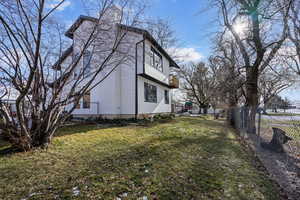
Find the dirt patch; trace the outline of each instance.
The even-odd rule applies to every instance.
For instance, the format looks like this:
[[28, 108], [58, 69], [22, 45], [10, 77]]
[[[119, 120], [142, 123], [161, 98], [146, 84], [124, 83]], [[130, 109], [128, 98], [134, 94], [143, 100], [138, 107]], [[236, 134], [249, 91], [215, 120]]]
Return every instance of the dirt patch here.
[[269, 140], [263, 139], [254, 134], [242, 134], [243, 141], [252, 149], [256, 156], [266, 169], [269, 174], [271, 179], [275, 180], [279, 185], [287, 196], [285, 198], [283, 194], [283, 199], [298, 200], [300, 196], [300, 159], [295, 155], [288, 150], [288, 145], [285, 147], [286, 153], [275, 153], [268, 150], [264, 149], [260, 146], [260, 142], [269, 142], [270, 140], [271, 137], [268, 138]]

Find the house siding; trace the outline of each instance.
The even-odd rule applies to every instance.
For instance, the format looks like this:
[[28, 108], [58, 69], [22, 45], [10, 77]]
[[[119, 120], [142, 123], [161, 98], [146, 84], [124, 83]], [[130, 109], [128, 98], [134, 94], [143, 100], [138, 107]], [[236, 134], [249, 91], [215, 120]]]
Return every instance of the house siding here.
[[[165, 104], [164, 93], [165, 90], [170, 91], [167, 87], [165, 87], [161, 85], [147, 79], [139, 76], [138, 79], [138, 92], [139, 96], [138, 109], [138, 114], [146, 114], [165, 113], [171, 113], [171, 101], [169, 102], [169, 104]], [[145, 102], [144, 95], [144, 84], [145, 82], [155, 86], [157, 87], [157, 103], [155, 103]], [[170, 94], [170, 92], [169, 93], [169, 100], [172, 100], [171, 99]]]
[[[82, 117], [95, 116], [101, 116], [107, 118], [134, 118], [136, 113], [140, 117], [144, 114], [167, 113], [171, 113], [171, 98], [169, 95], [170, 103], [165, 105], [164, 96], [164, 90], [170, 91], [168, 88], [140, 76], [135, 75], [144, 73], [164, 83], [169, 84], [169, 74], [170, 72], [168, 59], [162, 55], [163, 61], [163, 72], [161, 72], [149, 65], [149, 59], [147, 55], [150, 51], [152, 46], [150, 41], [144, 39], [143, 35], [133, 32], [127, 32], [126, 36], [121, 45], [120, 44], [120, 49], [128, 52], [129, 58], [126, 62], [117, 67], [108, 77], [94, 88], [90, 91], [91, 105], [90, 109], [75, 109], [72, 113], [76, 116]], [[74, 33], [73, 40], [73, 53], [80, 52], [82, 48], [82, 44], [86, 41], [88, 33], [92, 26], [92, 22], [88, 21], [84, 21]], [[108, 37], [105, 44], [100, 47], [93, 54], [91, 65], [94, 68], [101, 63], [105, 56], [101, 51], [102, 48], [110, 49], [114, 37], [113, 36], [117, 28], [115, 24], [110, 33], [100, 34], [100, 37]], [[144, 82], [147, 82], [157, 87], [157, 103], [152, 103], [144, 102]], [[108, 65], [105, 70], [100, 73], [94, 82], [97, 82], [103, 78], [107, 72], [111, 70], [114, 65]], [[61, 65], [63, 71], [72, 61], [72, 53], [63, 62]], [[77, 67], [81, 68], [83, 64], [81, 59]], [[111, 59], [115, 60], [119, 59], [117, 55]], [[138, 102], [136, 107], [136, 96]], [[70, 104], [67, 108], [68, 110], [71, 106]], [[81, 86], [85, 85], [84, 81]]]
[[[146, 40], [145, 43], [145, 69], [144, 74], [146, 74], [158, 80], [167, 84], [169, 84], [169, 76], [170, 72], [169, 68], [170, 64], [167, 58], [154, 47], [149, 40]], [[162, 72], [157, 69], [156, 69], [150, 65], [150, 56], [151, 48], [153, 48], [162, 55], [163, 68]]]

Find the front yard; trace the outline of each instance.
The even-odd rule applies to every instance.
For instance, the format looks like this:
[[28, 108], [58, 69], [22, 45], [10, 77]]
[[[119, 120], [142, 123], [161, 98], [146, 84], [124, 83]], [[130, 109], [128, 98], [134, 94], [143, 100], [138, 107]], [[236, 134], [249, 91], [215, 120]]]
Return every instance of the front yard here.
[[[278, 189], [267, 177], [263, 172], [257, 170], [253, 165], [256, 161], [249, 152], [238, 142], [232, 129], [226, 128], [223, 123], [204, 118], [186, 118], [176, 119], [167, 123], [153, 124], [146, 126], [131, 126], [111, 128], [101, 128], [92, 125], [63, 128], [55, 139], [48, 151], [38, 151], [27, 153], [18, 153], [10, 155], [0, 155], [0, 199], [106, 199], [164, 199], [273, 199], [279, 199]], [[4, 152], [5, 144], [0, 142], [0, 151]]]

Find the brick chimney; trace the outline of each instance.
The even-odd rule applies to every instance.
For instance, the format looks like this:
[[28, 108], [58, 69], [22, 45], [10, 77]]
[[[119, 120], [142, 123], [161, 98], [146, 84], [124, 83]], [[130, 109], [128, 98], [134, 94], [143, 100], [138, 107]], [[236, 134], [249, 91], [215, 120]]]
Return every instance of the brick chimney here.
[[107, 8], [103, 11], [104, 13], [102, 19], [107, 23], [112, 24], [119, 23], [121, 22], [122, 14], [123, 14], [121, 9], [115, 5], [113, 5]]

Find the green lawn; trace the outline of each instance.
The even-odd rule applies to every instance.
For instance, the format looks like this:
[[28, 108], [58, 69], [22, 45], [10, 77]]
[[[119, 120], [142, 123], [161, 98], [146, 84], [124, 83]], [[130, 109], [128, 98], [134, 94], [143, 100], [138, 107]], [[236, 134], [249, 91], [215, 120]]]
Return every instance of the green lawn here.
[[[100, 128], [90, 125], [63, 128], [55, 139], [48, 151], [39, 151], [9, 155], [0, 155], [0, 199], [86, 199], [129, 199], [160, 199], [164, 200], [171, 199], [251, 199], [279, 199], [277, 189], [271, 181], [262, 172], [257, 170], [253, 165], [255, 161], [251, 154], [238, 142], [232, 129], [226, 128], [223, 123], [203, 118], [190, 118], [184, 117], [166, 123], [154, 124], [147, 126], [131, 126], [112, 128]], [[5, 143], [0, 143], [3, 151]]]

